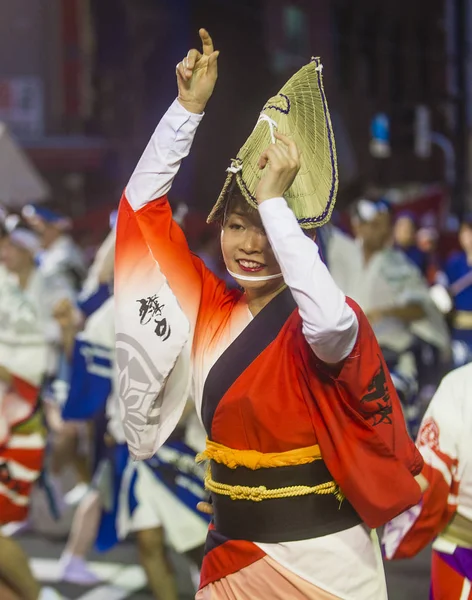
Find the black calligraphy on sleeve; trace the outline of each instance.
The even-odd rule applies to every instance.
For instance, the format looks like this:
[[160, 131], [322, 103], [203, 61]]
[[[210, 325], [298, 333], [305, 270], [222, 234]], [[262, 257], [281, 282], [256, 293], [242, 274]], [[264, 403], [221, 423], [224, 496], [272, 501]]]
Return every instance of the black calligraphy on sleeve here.
[[383, 362], [379, 356], [379, 367], [367, 388], [367, 393], [361, 398], [361, 405], [363, 405], [365, 416], [368, 420], [371, 420], [373, 426], [381, 424], [392, 424], [392, 407], [390, 391], [388, 387], [387, 379]]
[[157, 295], [155, 295], [142, 299], [136, 301], [140, 304], [139, 310], [139, 317], [141, 326], [146, 326], [151, 323], [155, 324], [154, 334], [163, 341], [166, 341], [171, 336], [171, 327], [163, 313], [165, 305], [161, 304]]

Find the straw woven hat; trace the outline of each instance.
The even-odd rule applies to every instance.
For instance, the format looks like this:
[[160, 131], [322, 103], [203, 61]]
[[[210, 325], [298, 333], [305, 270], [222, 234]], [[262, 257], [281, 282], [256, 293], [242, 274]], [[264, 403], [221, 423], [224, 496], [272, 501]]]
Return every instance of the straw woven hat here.
[[257, 185], [264, 173], [258, 167], [258, 161], [262, 153], [270, 144], [275, 142], [274, 131], [291, 136], [297, 144], [301, 154], [301, 168], [293, 184], [284, 196], [303, 228], [319, 227], [329, 220], [334, 206], [338, 184], [338, 173], [335, 144], [331, 121], [323, 86], [322, 75], [322, 65], [319, 58], [313, 58], [310, 63], [299, 70], [283, 87], [278, 94], [270, 99], [263, 108], [256, 126], [235, 159], [232, 159], [223, 189], [208, 218], [208, 222], [221, 220], [225, 209], [228, 189], [234, 178], [240, 191], [249, 204], [257, 208], [255, 193]]

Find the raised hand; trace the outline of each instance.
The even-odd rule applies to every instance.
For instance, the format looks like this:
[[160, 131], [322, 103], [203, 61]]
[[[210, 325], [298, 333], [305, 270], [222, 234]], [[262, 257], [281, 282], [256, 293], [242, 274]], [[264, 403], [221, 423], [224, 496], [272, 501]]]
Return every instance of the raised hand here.
[[213, 42], [208, 32], [204, 29], [200, 29], [199, 33], [202, 43], [202, 53], [195, 49], [190, 50], [185, 58], [177, 65], [176, 69], [178, 89], [178, 101], [189, 111], [195, 113], [202, 113], [207, 103], [213, 92], [216, 82], [218, 74], [217, 63], [219, 52], [214, 50]]
[[283, 197], [285, 193], [291, 186], [301, 166], [300, 159], [300, 154], [297, 146], [293, 140], [286, 136], [276, 132], [274, 137], [282, 143], [276, 144], [271, 144], [262, 154], [259, 160], [258, 165], [260, 169], [265, 171], [256, 189], [256, 199], [259, 204], [266, 200], [277, 197]]

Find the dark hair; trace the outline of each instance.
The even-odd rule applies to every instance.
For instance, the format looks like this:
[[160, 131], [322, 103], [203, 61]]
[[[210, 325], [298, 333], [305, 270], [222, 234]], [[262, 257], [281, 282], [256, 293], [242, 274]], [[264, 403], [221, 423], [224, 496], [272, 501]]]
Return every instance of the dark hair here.
[[[233, 178], [226, 195], [226, 201], [221, 213], [220, 225], [223, 227], [231, 213], [237, 210], [251, 221], [254, 222], [261, 223], [261, 220], [258, 209], [254, 208], [244, 197], [241, 192], [235, 178]], [[303, 233], [309, 238], [314, 239], [316, 232], [316, 226], [311, 228], [302, 228]]]
[[258, 210], [255, 208], [245, 199], [240, 190], [235, 177], [234, 177], [228, 188], [224, 205], [221, 214], [220, 225], [224, 226], [230, 214], [236, 210], [240, 212], [245, 216], [252, 221], [260, 219]]

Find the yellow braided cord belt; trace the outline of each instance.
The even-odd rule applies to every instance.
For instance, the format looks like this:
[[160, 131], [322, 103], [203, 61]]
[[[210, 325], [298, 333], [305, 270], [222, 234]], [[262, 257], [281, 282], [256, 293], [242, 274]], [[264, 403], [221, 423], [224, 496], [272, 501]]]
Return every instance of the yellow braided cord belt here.
[[215, 482], [212, 478], [209, 469], [205, 479], [205, 488], [211, 492], [224, 496], [228, 496], [233, 500], [248, 500], [258, 502], [265, 500], [295, 497], [313, 494], [320, 495], [333, 494], [341, 503], [345, 496], [334, 481], [327, 482], [313, 487], [300, 485], [274, 489], [268, 489], [264, 486], [253, 487], [237, 485], [232, 485]]
[[277, 467], [299, 465], [311, 463], [322, 458], [319, 445], [296, 449], [280, 453], [263, 453], [253, 450], [238, 450], [230, 448], [207, 439], [205, 451], [196, 457], [196, 462], [202, 462], [206, 460], [212, 460], [229, 468], [234, 469], [241, 466], [254, 470], [262, 468], [272, 468]]
[[[206, 460], [212, 460], [229, 468], [245, 467], [253, 470], [307, 464], [322, 459], [319, 445], [296, 449], [280, 453], [263, 453], [252, 450], [240, 450], [232, 449], [207, 439], [205, 451], [196, 457], [196, 462], [202, 462]], [[334, 494], [341, 503], [345, 496], [334, 481], [327, 482], [316, 486], [307, 486], [301, 485], [272, 489], [268, 489], [264, 486], [253, 487], [238, 485], [231, 485], [217, 482], [212, 479], [210, 467], [208, 469], [205, 479], [205, 488], [211, 492], [229, 497], [233, 500], [249, 500], [257, 502], [270, 499], [288, 498], [313, 494], [321, 495]]]

